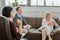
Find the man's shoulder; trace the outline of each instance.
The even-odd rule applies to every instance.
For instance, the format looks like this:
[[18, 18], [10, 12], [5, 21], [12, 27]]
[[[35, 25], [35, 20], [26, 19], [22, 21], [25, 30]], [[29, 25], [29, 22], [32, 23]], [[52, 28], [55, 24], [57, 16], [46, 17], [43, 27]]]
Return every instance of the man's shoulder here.
[[17, 13], [16, 13], [14, 17], [17, 17]]
[[14, 19], [18, 18], [16, 13], [14, 17], [13, 19]]
[[14, 15], [17, 16], [17, 13]]

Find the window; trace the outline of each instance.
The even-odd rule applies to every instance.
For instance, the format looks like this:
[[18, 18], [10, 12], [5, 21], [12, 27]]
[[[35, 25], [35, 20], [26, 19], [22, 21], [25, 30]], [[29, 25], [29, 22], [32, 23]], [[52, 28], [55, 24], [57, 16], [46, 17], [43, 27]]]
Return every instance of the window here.
[[43, 7], [44, 3], [44, 0], [38, 0], [38, 5], [42, 5]]
[[60, 0], [46, 0], [46, 6], [60, 6]]
[[[60, 0], [17, 0], [18, 4], [18, 5], [22, 5], [33, 6], [60, 6]], [[14, 4], [15, 0], [14, 0], [5, 0], [5, 4], [7, 5], [11, 5], [11, 7], [13, 2]]]
[[60, 6], [60, 0], [31, 0], [31, 4], [29, 5], [34, 6], [45, 6], [43, 5], [48, 6]]
[[52, 0], [46, 0], [46, 6], [52, 6], [53, 2], [52, 4]]
[[53, 0], [53, 6], [60, 6], [60, 0]]
[[5, 4], [6, 6], [11, 5], [12, 5], [13, 2], [15, 2], [15, 0], [5, 0]]
[[17, 0], [18, 4], [21, 5], [27, 5], [27, 0]]
[[44, 0], [31, 0], [31, 6], [43, 6], [44, 4]]
[[[19, 6], [20, 5], [27, 5], [27, 0], [17, 0]], [[16, 0], [5, 0], [5, 5], [12, 5], [12, 3], [16, 2], [14, 1]]]

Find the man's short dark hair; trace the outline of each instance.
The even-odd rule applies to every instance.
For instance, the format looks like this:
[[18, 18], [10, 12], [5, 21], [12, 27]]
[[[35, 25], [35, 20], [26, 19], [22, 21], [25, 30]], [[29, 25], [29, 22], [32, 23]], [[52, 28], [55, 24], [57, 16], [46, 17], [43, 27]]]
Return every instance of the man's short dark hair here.
[[10, 17], [10, 14], [13, 9], [14, 8], [10, 7], [6, 6], [8, 7], [4, 7], [2, 11], [2, 15], [6, 17]]
[[22, 7], [17, 7], [16, 10], [17, 12], [19, 8], [20, 8]]

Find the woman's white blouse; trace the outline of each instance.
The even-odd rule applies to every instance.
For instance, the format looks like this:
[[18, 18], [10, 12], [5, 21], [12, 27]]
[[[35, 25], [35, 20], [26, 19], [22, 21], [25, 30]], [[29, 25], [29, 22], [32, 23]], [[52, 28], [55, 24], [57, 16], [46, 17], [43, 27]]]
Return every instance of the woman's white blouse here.
[[[48, 25], [48, 23], [45, 17], [42, 21], [42, 25]], [[50, 22], [55, 22], [54, 19], [50, 18]], [[53, 24], [52, 23], [52, 25], [53, 25]]]
[[[50, 33], [53, 29], [53, 24], [49, 25], [48, 24], [48, 23], [44, 17], [42, 21], [42, 26], [47, 25], [49, 28]], [[51, 18], [50, 17], [50, 22], [55, 22], [55, 20]], [[55, 25], [57, 25], [56, 23]]]

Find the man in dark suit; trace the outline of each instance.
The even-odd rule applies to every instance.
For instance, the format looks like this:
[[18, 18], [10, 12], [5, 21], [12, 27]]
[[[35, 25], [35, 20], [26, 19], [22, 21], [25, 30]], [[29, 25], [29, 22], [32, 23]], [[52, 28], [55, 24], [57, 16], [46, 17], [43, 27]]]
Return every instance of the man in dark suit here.
[[18, 27], [17, 20], [21, 20], [22, 22], [22, 24], [23, 28], [30, 29], [31, 26], [27, 24], [27, 23], [22, 14], [22, 11], [20, 7], [18, 7], [16, 8], [17, 14], [16, 12], [15, 16], [13, 20], [16, 25], [17, 29]]

